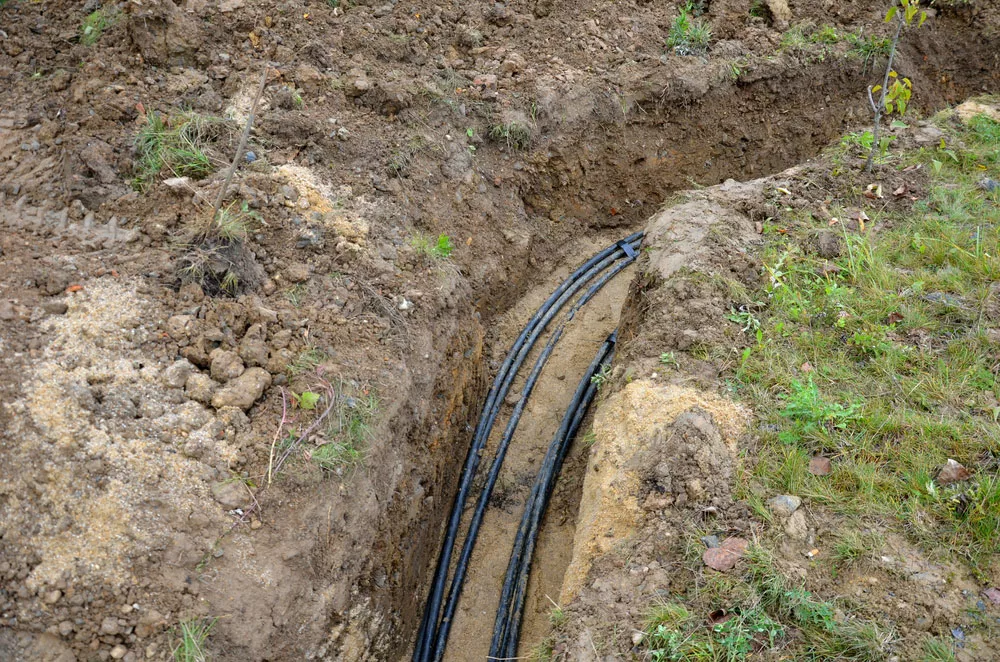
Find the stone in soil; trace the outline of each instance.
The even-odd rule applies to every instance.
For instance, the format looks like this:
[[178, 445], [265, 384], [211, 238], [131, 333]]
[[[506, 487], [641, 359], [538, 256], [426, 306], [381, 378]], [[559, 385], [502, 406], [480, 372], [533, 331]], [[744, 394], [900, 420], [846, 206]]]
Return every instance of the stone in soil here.
[[203, 404], [209, 404], [213, 402], [213, 398], [218, 384], [207, 375], [200, 372], [192, 372], [188, 377], [185, 383], [185, 395], [189, 398]]
[[810, 460], [809, 467], [810, 474], [821, 476], [827, 475], [832, 471], [830, 459], [822, 456], [815, 456]]
[[943, 486], [966, 480], [971, 477], [972, 473], [965, 467], [953, 459], [949, 458], [938, 474], [936, 479], [939, 484]]
[[210, 356], [211, 360], [210, 374], [213, 379], [220, 382], [227, 382], [240, 376], [245, 371], [245, 367], [241, 358], [236, 352], [224, 350], [217, 348], [211, 352]]
[[734, 567], [739, 559], [744, 555], [749, 544], [746, 540], [739, 538], [728, 538], [718, 547], [713, 547], [706, 549], [703, 555], [703, 562], [709, 567], [720, 572], [726, 572]]
[[219, 503], [227, 508], [232, 509], [238, 508], [242, 506], [246, 500], [247, 494], [242, 484], [239, 481], [233, 480], [215, 483], [211, 488], [212, 495]]
[[262, 395], [264, 391], [271, 383], [271, 375], [264, 369], [257, 367], [251, 367], [238, 377], [234, 379], [216, 392], [211, 401], [212, 405], [217, 409], [228, 406], [235, 406], [247, 411]]
[[768, 504], [773, 513], [781, 517], [789, 517], [801, 506], [801, 499], [793, 495], [779, 495], [768, 500]]

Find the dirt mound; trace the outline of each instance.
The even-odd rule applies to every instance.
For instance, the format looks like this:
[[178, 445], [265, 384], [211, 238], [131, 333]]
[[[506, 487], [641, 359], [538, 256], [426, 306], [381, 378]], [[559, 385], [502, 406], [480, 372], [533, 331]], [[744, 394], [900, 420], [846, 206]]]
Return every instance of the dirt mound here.
[[633, 537], [644, 521], [644, 512], [671, 509], [725, 508], [731, 505], [730, 488], [737, 451], [737, 441], [747, 422], [748, 414], [737, 405], [712, 393], [640, 380], [629, 384], [602, 403], [593, 425], [596, 442], [590, 455], [580, 507], [571, 563], [567, 570], [560, 597], [560, 604], [567, 604], [579, 595], [593, 563], [617, 545]]

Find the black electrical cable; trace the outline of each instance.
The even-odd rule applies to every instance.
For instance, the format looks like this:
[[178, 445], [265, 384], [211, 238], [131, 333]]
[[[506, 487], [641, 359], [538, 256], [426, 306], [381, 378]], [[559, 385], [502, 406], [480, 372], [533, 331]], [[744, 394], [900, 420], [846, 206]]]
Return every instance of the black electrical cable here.
[[488, 438], [500, 406], [508, 391], [514, 376], [537, 339], [554, 315], [576, 291], [623, 254], [632, 261], [644, 234], [639, 232], [603, 250], [575, 270], [550, 296], [535, 313], [513, 344], [490, 389], [473, 437], [460, 478], [460, 484], [452, 508], [446, 533], [432, 583], [413, 655], [414, 662], [427, 662], [431, 653], [437, 627], [437, 618], [442, 599], [452, 552], [465, 505], [479, 462], [482, 450]]
[[504, 582], [491, 644], [490, 657], [500, 659], [512, 657], [516, 654], [527, 583], [530, 573], [532, 556], [540, 529], [540, 524], [566, 454], [584, 419], [598, 388], [592, 381], [593, 376], [611, 362], [617, 333], [613, 333], [601, 347], [579, 384], [559, 428], [550, 444], [529, 498], [518, 530]]
[[[585, 303], [589, 301], [609, 280], [632, 262], [637, 255], [633, 252], [592, 284], [567, 313], [566, 319], [554, 333], [538, 358], [528, 378], [499, 444], [485, 484], [479, 496], [454, 573], [438, 628], [432, 659], [436, 662], [442, 659], [470, 560], [485, 513], [509, 445], [518, 424], [527, 400], [544, 365], [563, 331], [565, 325]], [[564, 296], [572, 296], [579, 287], [568, 289]], [[540, 333], [543, 328], [541, 324], [535, 332]], [[553, 310], [548, 315], [554, 315], [557, 311]]]

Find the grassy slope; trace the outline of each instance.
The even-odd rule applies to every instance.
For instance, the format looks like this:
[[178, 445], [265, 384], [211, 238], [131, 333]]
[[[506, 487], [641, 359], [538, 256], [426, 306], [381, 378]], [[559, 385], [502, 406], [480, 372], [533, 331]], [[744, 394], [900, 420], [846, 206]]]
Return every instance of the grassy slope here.
[[[887, 535], [901, 536], [932, 560], [964, 566], [985, 586], [998, 580], [996, 554], [1000, 549], [1000, 480], [997, 475], [1000, 440], [997, 370], [1000, 365], [1000, 290], [993, 285], [1000, 275], [1000, 191], [987, 192], [978, 183], [987, 176], [1000, 181], [1000, 124], [979, 116], [964, 126], [943, 116], [937, 120], [946, 135], [939, 146], [890, 154], [884, 171], [909, 169], [927, 179], [926, 194], [911, 205], [891, 205], [892, 190], [869, 200], [860, 195], [866, 180], [857, 170], [857, 152], [849, 140], [828, 155], [837, 183], [828, 193], [828, 213], [790, 212], [777, 223], [765, 223], [765, 284], [731, 320], [744, 328], [749, 344], [730, 371], [729, 383], [736, 396], [752, 405], [760, 420], [758, 446], [745, 459], [739, 494], [767, 525], [742, 568], [729, 575], [708, 573], [704, 584], [653, 608], [641, 649], [653, 660], [827, 659], [881, 660], [900, 653], [904, 659], [955, 660], [952, 638], [927, 635], [920, 641], [899, 642], [894, 624], [844, 600], [822, 601], [782, 574], [774, 557], [781, 529], [764, 502], [767, 495], [800, 495], [811, 511], [832, 521], [827, 555], [813, 562], [832, 575], [877, 556]], [[818, 228], [839, 234], [841, 254], [828, 262], [808, 251]], [[936, 472], [951, 457], [973, 472], [970, 479], [943, 486]], [[814, 476], [808, 465], [815, 454], [831, 459], [831, 472]], [[865, 199], [866, 227], [847, 220], [857, 217], [856, 201]], [[696, 538], [692, 540], [690, 566], [698, 567], [701, 548]], [[706, 627], [704, 616], [714, 612], [718, 623]], [[981, 619], [984, 637], [992, 619]]]

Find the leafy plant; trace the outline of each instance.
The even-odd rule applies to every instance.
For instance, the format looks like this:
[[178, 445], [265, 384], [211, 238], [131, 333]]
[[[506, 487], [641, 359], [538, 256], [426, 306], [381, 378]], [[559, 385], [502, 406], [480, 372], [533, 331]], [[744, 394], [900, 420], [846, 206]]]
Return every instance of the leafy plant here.
[[599, 390], [611, 379], [611, 365], [605, 364], [601, 367], [600, 371], [592, 375], [590, 382]]
[[291, 393], [298, 407], [304, 410], [314, 410], [321, 397], [319, 393], [309, 391], [305, 391], [299, 394]]
[[440, 234], [433, 244], [429, 238], [423, 235], [418, 235], [413, 238], [411, 243], [418, 252], [428, 257], [435, 259], [446, 259], [450, 257], [453, 252], [454, 248], [451, 237], [446, 234]]
[[[898, 74], [892, 67], [900, 37], [904, 28], [912, 26], [920, 27], [927, 18], [926, 12], [919, 9], [919, 0], [893, 0], [893, 4], [886, 14], [885, 23], [896, 22], [896, 30], [890, 46], [887, 65], [883, 81], [880, 85], [868, 88], [868, 98], [874, 116], [873, 129], [873, 146], [869, 153], [865, 171], [871, 173], [873, 169], [877, 146], [881, 145], [881, 122], [883, 115], [892, 115], [895, 111], [900, 116], [904, 116], [912, 91], [912, 82], [907, 78], [900, 78]], [[873, 95], [878, 95], [877, 102]]]
[[707, 52], [711, 39], [711, 29], [703, 20], [692, 18], [694, 7], [693, 2], [688, 2], [686, 6], [681, 8], [680, 14], [673, 21], [667, 37], [666, 45], [678, 55], [702, 55]]
[[822, 397], [811, 376], [804, 382], [792, 379], [790, 392], [785, 398], [785, 407], [780, 414], [803, 425], [808, 430], [823, 427], [843, 429], [849, 422], [858, 418], [858, 405], [854, 404], [845, 407], [839, 403], [829, 403]]
[[677, 360], [674, 352], [665, 352], [660, 354], [659, 360], [660, 364], [666, 366], [672, 366], [678, 369], [680, 368], [680, 364]]

